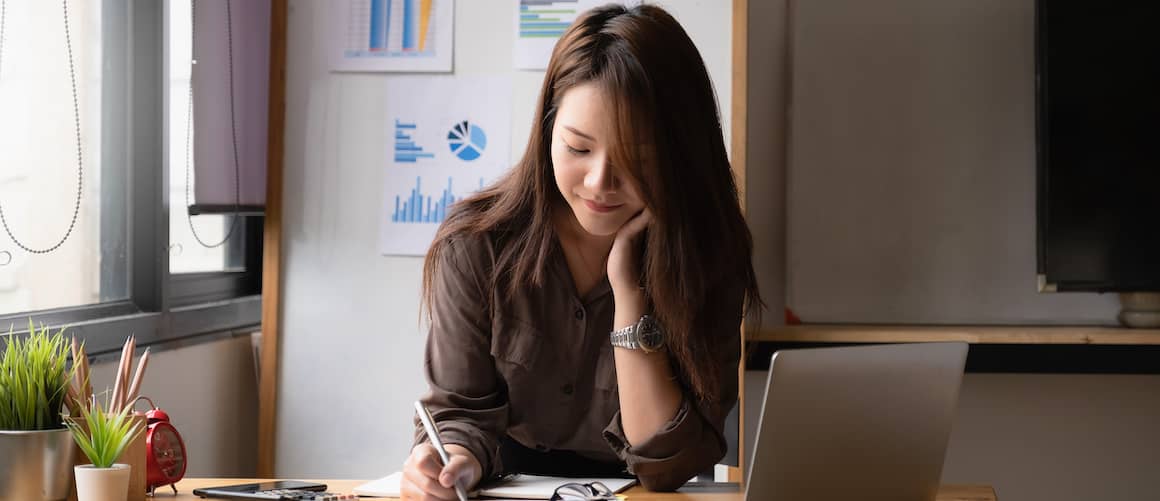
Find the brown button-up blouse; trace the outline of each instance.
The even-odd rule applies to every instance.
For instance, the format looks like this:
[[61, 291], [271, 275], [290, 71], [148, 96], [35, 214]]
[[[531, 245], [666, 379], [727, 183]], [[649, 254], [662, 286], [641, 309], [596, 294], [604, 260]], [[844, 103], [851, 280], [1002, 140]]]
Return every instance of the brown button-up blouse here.
[[[629, 445], [621, 428], [617, 380], [610, 338], [615, 302], [607, 279], [579, 298], [560, 248], [554, 248], [544, 286], [508, 298], [488, 287], [498, 251], [492, 235], [455, 237], [441, 254], [432, 288], [432, 320], [426, 346], [425, 369], [430, 391], [422, 398], [437, 421], [443, 443], [462, 445], [473, 453], [482, 465], [484, 479], [506, 472], [500, 458], [499, 447], [505, 437], [533, 450], [565, 450], [596, 461], [623, 462], [645, 487], [654, 490], [673, 490], [697, 474], [708, 470], [727, 452], [722, 429], [726, 415], [736, 402], [743, 288], [726, 282], [709, 296], [714, 304], [703, 307], [699, 329], [716, 340], [721, 387], [716, 401], [699, 401], [681, 380], [686, 398], [673, 418], [649, 439]], [[415, 444], [427, 440], [421, 425], [416, 423]]]

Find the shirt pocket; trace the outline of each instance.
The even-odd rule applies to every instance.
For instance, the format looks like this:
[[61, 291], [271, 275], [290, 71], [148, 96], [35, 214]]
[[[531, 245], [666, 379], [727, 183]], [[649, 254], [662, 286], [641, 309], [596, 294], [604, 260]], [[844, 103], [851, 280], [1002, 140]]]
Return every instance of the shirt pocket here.
[[507, 317], [493, 321], [492, 337], [490, 351], [495, 363], [496, 369], [506, 385], [512, 424], [523, 422], [525, 417], [544, 401], [546, 388], [550, 388], [556, 376], [552, 361], [544, 359], [547, 353], [541, 331], [528, 323], [518, 319]]
[[518, 319], [507, 317], [502, 317], [493, 321], [490, 353], [496, 360], [511, 364], [528, 371], [533, 370], [541, 354], [542, 337], [538, 329], [528, 323]]

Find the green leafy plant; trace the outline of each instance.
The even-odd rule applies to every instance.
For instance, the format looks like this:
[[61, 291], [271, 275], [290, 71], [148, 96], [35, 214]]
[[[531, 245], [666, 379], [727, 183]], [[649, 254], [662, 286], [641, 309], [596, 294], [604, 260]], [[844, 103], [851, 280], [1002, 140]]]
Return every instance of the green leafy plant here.
[[118, 412], [106, 412], [108, 404], [103, 407], [96, 401], [91, 407], [80, 407], [80, 418], [67, 420], [66, 424], [71, 431], [74, 439], [82, 451], [96, 468], [110, 468], [115, 462], [142, 431], [139, 421], [132, 418], [131, 408], [127, 407]]
[[42, 324], [39, 329], [29, 320], [29, 335], [23, 340], [10, 330], [6, 337], [6, 345], [0, 361], [0, 429], [14, 431], [48, 430], [62, 428], [62, 407], [66, 398], [68, 381], [71, 375], [67, 367], [70, 345], [66, 341], [63, 328], [53, 334]]

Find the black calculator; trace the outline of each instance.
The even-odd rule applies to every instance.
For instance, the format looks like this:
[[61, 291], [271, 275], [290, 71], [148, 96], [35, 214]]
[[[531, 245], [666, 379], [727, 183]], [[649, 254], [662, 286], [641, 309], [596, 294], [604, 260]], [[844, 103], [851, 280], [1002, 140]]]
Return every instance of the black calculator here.
[[350, 494], [342, 494], [326, 492], [327, 485], [318, 483], [289, 480], [231, 485], [226, 486], [196, 489], [192, 492], [196, 495], [203, 498], [303, 501], [335, 501], [353, 499], [358, 497]]

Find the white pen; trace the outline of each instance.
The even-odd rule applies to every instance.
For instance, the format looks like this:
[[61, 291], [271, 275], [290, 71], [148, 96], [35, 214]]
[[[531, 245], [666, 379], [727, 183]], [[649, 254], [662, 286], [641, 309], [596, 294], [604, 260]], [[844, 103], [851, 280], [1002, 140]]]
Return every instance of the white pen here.
[[[450, 455], [446, 450], [440, 438], [434, 419], [421, 401], [415, 401], [414, 406], [429, 439], [441, 458], [443, 465], [449, 464], [450, 460]], [[454, 481], [455, 490], [460, 501], [467, 501], [467, 496], [464, 488], [460, 485], [458, 481]]]

